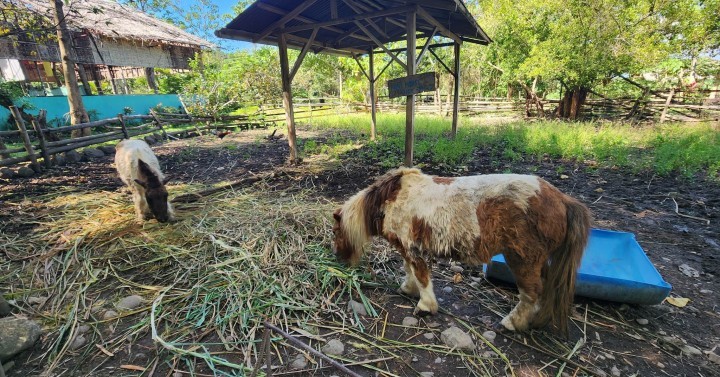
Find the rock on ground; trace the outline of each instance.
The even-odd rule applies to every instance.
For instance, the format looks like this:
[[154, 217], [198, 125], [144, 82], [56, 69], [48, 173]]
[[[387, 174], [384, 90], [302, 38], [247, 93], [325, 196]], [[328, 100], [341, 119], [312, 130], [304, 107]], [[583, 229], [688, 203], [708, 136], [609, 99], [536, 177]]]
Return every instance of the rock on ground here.
[[66, 163], [76, 163], [81, 161], [82, 157], [79, 152], [75, 151], [76, 150], [72, 150], [65, 153], [65, 159]]
[[31, 168], [26, 166], [19, 168], [17, 172], [17, 175], [24, 178], [29, 178], [35, 175], [35, 171]]
[[66, 164], [66, 160], [64, 156], [60, 154], [55, 154], [51, 159], [51, 161], [53, 165], [62, 166]]
[[145, 136], [143, 139], [147, 144], [152, 145], [156, 143], [157, 142], [155, 138], [151, 136]]
[[434, 372], [422, 372], [419, 374], [423, 377], [434, 377]]
[[621, 371], [615, 366], [614, 365], [611, 369], [611, 375], [615, 377], [619, 377], [621, 375]]
[[402, 325], [405, 326], [415, 326], [419, 323], [417, 318], [407, 316], [409, 317], [405, 317], [402, 321]]
[[9, 315], [11, 313], [11, 309], [10, 306], [1, 293], [0, 295], [0, 317], [4, 317]]
[[486, 338], [489, 342], [493, 343], [495, 339], [497, 334], [493, 331], [486, 331], [482, 334], [484, 338]]
[[444, 343], [450, 347], [459, 349], [464, 350], [471, 350], [475, 349], [475, 345], [469, 335], [457, 327], [453, 326], [445, 330], [441, 333], [441, 339]]
[[8, 179], [12, 179], [16, 177], [17, 175], [15, 171], [11, 169], [7, 168], [4, 168], [0, 169], [0, 178]]
[[641, 325], [646, 325], [650, 322], [646, 319], [642, 318], [638, 318], [637, 320], [636, 318], [636, 322]]
[[342, 355], [344, 351], [344, 344], [340, 341], [336, 339], [331, 339], [326, 345], [322, 347], [322, 352], [326, 354], [327, 355], [336, 355], [334, 356]]
[[145, 300], [140, 296], [136, 295], [132, 295], [122, 299], [117, 303], [116, 308], [123, 310], [132, 310], [137, 308], [142, 305]]
[[101, 158], [105, 156], [105, 154], [102, 150], [94, 148], [88, 148], [83, 151], [84, 156], [88, 159], [96, 159]]
[[70, 349], [72, 350], [76, 350], [82, 348], [87, 342], [86, 338], [82, 335], [77, 335], [73, 340], [70, 345]]
[[308, 366], [308, 362], [304, 355], [300, 354], [296, 356], [296, 357], [292, 362], [290, 366], [291, 368], [295, 370], [304, 369]]
[[39, 338], [41, 334], [41, 327], [35, 322], [30, 320], [7, 317], [0, 319], [0, 362], [7, 360], [11, 357], [31, 347]]
[[107, 320], [110, 319], [116, 318], [118, 315], [118, 313], [112, 310], [107, 310], [103, 315], [103, 319]]
[[113, 146], [103, 145], [105, 146], [101, 146], [97, 148], [107, 155], [114, 155], [116, 151], [115, 147]]
[[367, 312], [363, 304], [359, 302], [352, 300], [351, 299], [348, 303], [348, 308], [352, 310], [358, 314], [359, 315], [366, 316]]

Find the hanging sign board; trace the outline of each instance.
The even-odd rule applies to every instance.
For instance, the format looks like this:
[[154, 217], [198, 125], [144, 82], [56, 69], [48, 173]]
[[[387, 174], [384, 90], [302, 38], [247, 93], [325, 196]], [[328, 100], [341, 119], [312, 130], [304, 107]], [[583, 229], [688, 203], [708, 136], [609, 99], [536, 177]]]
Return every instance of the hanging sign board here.
[[411, 95], [430, 91], [434, 91], [437, 87], [435, 71], [404, 77], [387, 81], [389, 93], [389, 97], [392, 98]]

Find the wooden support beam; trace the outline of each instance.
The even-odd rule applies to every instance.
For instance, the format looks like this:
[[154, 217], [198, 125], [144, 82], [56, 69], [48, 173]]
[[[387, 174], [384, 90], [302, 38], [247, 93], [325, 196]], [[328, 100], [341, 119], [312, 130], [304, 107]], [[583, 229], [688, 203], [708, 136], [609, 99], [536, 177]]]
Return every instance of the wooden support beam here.
[[429, 49], [429, 51], [436, 59], [447, 71], [449, 73], [454, 76], [455, 74], [455, 72], [449, 68], [435, 52], [431, 49]]
[[[440, 43], [432, 44], [427, 48], [431, 50], [437, 48], [454, 46], [454, 42], [449, 42], [445, 43]], [[397, 48], [393, 49], [388, 49], [388, 51], [393, 52], [405, 52], [407, 48]], [[376, 50], [373, 52], [377, 53], [381, 53], [385, 51], [380, 50]], [[417, 46], [416, 49], [421, 49], [424, 47]]]
[[[415, 111], [415, 95], [410, 95], [406, 97], [406, 123], [405, 146], [405, 157], [404, 162], [405, 166], [409, 167], [413, 166], [414, 131]], [[415, 56], [416, 48], [416, 13], [411, 11], [406, 14], [407, 49], [406, 55], [407, 61], [406, 69], [407, 71], [407, 76], [413, 76], [416, 72]]]
[[[366, 28], [358, 21], [355, 21], [355, 24], [369, 37], [380, 47], [397, 62], [405, 69], [409, 66], [403, 62], [395, 55], [389, 52], [382, 42], [378, 39]], [[414, 55], [415, 48], [413, 46], [413, 57]], [[414, 33], [413, 36], [414, 39]]]
[[415, 5], [411, 6], [405, 6], [387, 9], [380, 11], [361, 14], [318, 23], [315, 24], [301, 25], [280, 29], [279, 32], [284, 33], [293, 33], [298, 31], [309, 30], [317, 27], [321, 27], [352, 23], [356, 21], [382, 17], [397, 14], [404, 14], [415, 9]]
[[255, 42], [259, 41], [263, 39], [279, 28], [283, 27], [286, 23], [297, 16], [305, 10], [316, 2], [316, 0], [306, 0], [294, 9], [278, 20], [273, 23], [261, 32], [259, 34]]
[[331, 19], [335, 20], [336, 19], [338, 18], [338, 11], [337, 0], [330, 0], [330, 7]]
[[296, 142], [296, 135], [291, 85], [291, 81], [289, 69], [289, 63], [287, 49], [287, 43], [285, 34], [281, 34], [280, 36], [278, 45], [279, 49], [281, 72], [283, 105], [285, 110], [287, 129], [288, 127], [288, 140], [290, 151], [289, 161], [292, 165], [298, 162], [298, 156]]
[[456, 43], [454, 47], [454, 72], [455, 70], [454, 79], [453, 108], [452, 121], [452, 126], [451, 137], [455, 138], [457, 131], [458, 120], [459, 112], [459, 100], [460, 78], [461, 71], [460, 70], [460, 51], [461, 45]]
[[444, 26], [427, 12], [419, 5], [417, 8], [417, 14], [426, 21], [432, 25], [440, 30], [441, 34], [451, 39], [457, 43], [462, 45], [462, 40], [459, 36], [452, 32]]
[[424, 55], [427, 51], [432, 41], [438, 30], [438, 29], [439, 28], [435, 27], [432, 33], [428, 38], [420, 53], [417, 58], [416, 62], [416, 66], [420, 64]]
[[356, 62], [361, 71], [366, 78], [370, 81], [374, 80], [372, 78], [366, 71], [357, 57], [358, 56], [353, 56], [353, 58]]
[[[386, 70], [393, 62], [392, 58], [391, 60], [387, 62], [385, 66], [381, 69], [380, 73], [375, 77], [375, 81], [377, 81], [377, 79], [381, 77]], [[373, 53], [373, 51], [370, 51], [370, 53]]]
[[308, 41], [303, 48], [300, 53], [295, 62], [291, 72], [290, 73], [290, 81], [292, 82], [296, 73], [299, 69], [304, 58], [307, 52], [311, 46], [313, 44], [319, 30], [319, 28], [315, 28], [312, 33]]
[[[274, 13], [284, 16], [289, 12], [282, 9], [262, 2], [257, 3], [258, 8]], [[319, 22], [319, 21], [306, 17], [302, 16], [298, 16], [294, 19], [308, 24], [315, 24]], [[332, 26], [326, 26], [322, 28], [336, 33], [344, 34], [347, 32], [340, 28]], [[366, 37], [362, 36], [356, 34], [351, 36], [358, 39], [370, 41], [370, 39]], [[336, 19], [338, 15], [334, 15], [336, 16], [331, 19]], [[332, 1], [336, 4], [336, 0]]]
[[[345, 4], [353, 10], [356, 14], [360, 15], [370, 11], [370, 8], [368, 8], [353, 2], [352, 0], [342, 0]], [[386, 39], [389, 39], [389, 37], [375, 22], [368, 18], [366, 21], [380, 36]]]
[[371, 50], [368, 55], [369, 61], [369, 75], [371, 110], [371, 125], [370, 140], [376, 140], [376, 97], [375, 88], [376, 78], [374, 75], [374, 55]]

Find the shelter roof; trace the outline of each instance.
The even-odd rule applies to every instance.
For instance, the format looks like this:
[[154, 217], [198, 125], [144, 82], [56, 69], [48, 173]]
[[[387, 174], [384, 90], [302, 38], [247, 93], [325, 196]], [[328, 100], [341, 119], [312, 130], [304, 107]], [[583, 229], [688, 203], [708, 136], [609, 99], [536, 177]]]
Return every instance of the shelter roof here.
[[[72, 0], [63, 7], [67, 15], [67, 22], [69, 29], [77, 31], [86, 31], [101, 37], [139, 41], [149, 45], [154, 43], [203, 48], [213, 48], [215, 45], [203, 39], [193, 35], [175, 26], [151, 16], [133, 7], [122, 5], [110, 0]], [[24, 6], [51, 19], [53, 14], [52, 1], [46, 0], [10, 0], [17, 5]]]
[[215, 32], [218, 37], [271, 45], [277, 45], [281, 34], [285, 34], [289, 47], [302, 48], [307, 41], [313, 40], [311, 50], [317, 53], [325, 53], [345, 55], [361, 55], [367, 53], [377, 47], [376, 42], [387, 43], [405, 40], [406, 30], [406, 14], [410, 11], [418, 11], [417, 23], [418, 37], [427, 37], [433, 34], [433, 30], [437, 27], [440, 31], [439, 35], [447, 36], [452, 35], [454, 39], [472, 43], [485, 44], [492, 42], [467, 9], [461, 0], [258, 0], [241, 13], [224, 28]]

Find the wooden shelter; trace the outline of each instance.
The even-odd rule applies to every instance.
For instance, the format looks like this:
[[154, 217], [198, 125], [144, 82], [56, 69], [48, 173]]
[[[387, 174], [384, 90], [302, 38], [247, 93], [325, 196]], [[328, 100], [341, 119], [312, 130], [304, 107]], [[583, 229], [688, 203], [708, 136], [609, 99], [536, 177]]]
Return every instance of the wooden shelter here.
[[[257, 0], [226, 26], [215, 33], [218, 37], [279, 46], [283, 96], [292, 162], [297, 161], [296, 137], [292, 101], [291, 83], [307, 52], [334, 54], [357, 58], [367, 54], [369, 58], [368, 73], [361, 67], [370, 84], [371, 116], [371, 137], [375, 138], [376, 128], [375, 82], [393, 61], [405, 68], [409, 80], [405, 84], [416, 82], [416, 66], [429, 51], [455, 79], [452, 132], [454, 136], [457, 128], [458, 114], [460, 65], [459, 60], [462, 43], [487, 44], [491, 41], [460, 0]], [[415, 92], [412, 85], [407, 85], [405, 165], [411, 166], [413, 158]], [[438, 57], [433, 50], [437, 48], [454, 46], [454, 63], [452, 68]], [[377, 53], [386, 53], [391, 59], [376, 75], [374, 57]], [[287, 47], [301, 50], [291, 69], [288, 59]], [[406, 48], [390, 49], [386, 44], [406, 40]], [[424, 46], [416, 46], [417, 38], [429, 38]], [[436, 40], [441, 38], [451, 41], [442, 43]], [[405, 59], [400, 58], [404, 51]]]
[[[143, 74], [147, 76], [149, 83], [154, 83], [154, 68], [189, 69], [189, 61], [199, 50], [214, 48], [213, 44], [170, 24], [155, 18], [135, 8], [120, 4], [111, 0], [72, 0], [64, 7], [66, 22], [71, 33], [73, 61], [77, 64], [77, 73], [87, 92], [89, 87], [88, 80], [109, 79], [116, 92], [115, 81]], [[0, 40], [0, 59], [18, 60], [25, 81], [60, 83], [56, 67], [60, 60], [60, 53], [52, 20], [53, 11], [52, 0], [1, 0], [0, 5], [0, 25], [10, 32]], [[42, 24], [30, 26], [31, 30], [24, 30], [31, 16], [40, 19]]]

